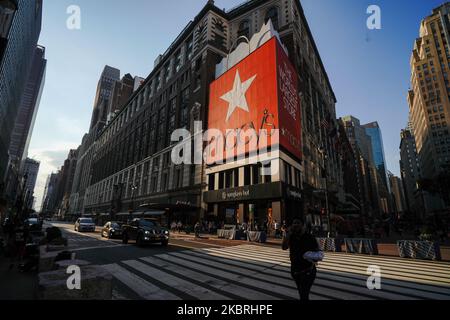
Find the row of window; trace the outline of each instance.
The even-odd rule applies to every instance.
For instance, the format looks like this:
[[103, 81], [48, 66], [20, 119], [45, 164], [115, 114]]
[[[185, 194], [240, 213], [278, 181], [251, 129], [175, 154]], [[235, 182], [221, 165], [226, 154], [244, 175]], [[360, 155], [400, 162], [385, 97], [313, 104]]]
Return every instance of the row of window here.
[[[277, 7], [271, 7], [266, 11], [265, 18], [265, 23], [267, 23], [270, 19], [276, 31], [279, 29], [279, 19], [280, 21], [279, 15], [279, 11]], [[242, 36], [244, 36], [248, 39], [250, 39], [251, 35], [252, 23], [250, 19], [245, 19], [240, 22], [238, 32], [238, 38]]]
[[[111, 123], [101, 141], [105, 142], [108, 140], [126, 124], [140, 109], [145, 104], [153, 98], [161, 89], [164, 84], [165, 83], [169, 82], [173, 75], [178, 73], [183, 66], [193, 58], [193, 35], [191, 35], [184, 45], [184, 48], [179, 48], [176, 52], [162, 68], [162, 70], [155, 75], [153, 79], [149, 81], [145, 88], [141, 88], [140, 92], [132, 102], [126, 107], [124, 111], [117, 115], [120, 119], [113, 118]], [[188, 81], [189, 72], [187, 71], [181, 77], [182, 82]], [[176, 87], [170, 89], [170, 94], [177, 89]], [[165, 97], [165, 92], [160, 98], [160, 99]]]
[[[95, 174], [93, 178], [94, 183], [106, 178], [110, 175], [144, 159], [152, 154], [161, 150], [171, 144], [171, 134], [177, 128], [184, 128], [188, 127], [190, 116], [189, 104], [190, 96], [190, 88], [188, 87], [177, 96], [156, 110], [156, 103], [152, 104], [151, 108], [145, 110], [137, 120], [129, 124], [126, 129], [116, 135], [114, 141], [107, 142], [103, 142], [103, 146], [100, 145], [97, 151], [94, 167]], [[159, 101], [164, 102], [165, 98]]]
[[[195, 166], [176, 166], [164, 168], [159, 175], [159, 164], [160, 156], [153, 160], [152, 170], [150, 172], [150, 161], [122, 173], [116, 175], [106, 181], [101, 182], [90, 187], [88, 193], [87, 205], [102, 203], [112, 201], [115, 196], [114, 193], [120, 189], [121, 199], [128, 199], [146, 195], [180, 189], [184, 186], [184, 170], [190, 170], [190, 185], [194, 184]], [[168, 180], [173, 177], [172, 183]]]

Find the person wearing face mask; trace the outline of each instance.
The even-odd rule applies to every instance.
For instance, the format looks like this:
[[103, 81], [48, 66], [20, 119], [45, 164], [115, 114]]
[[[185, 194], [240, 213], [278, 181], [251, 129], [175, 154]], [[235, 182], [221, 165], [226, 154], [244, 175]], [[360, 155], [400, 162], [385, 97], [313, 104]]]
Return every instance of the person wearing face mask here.
[[282, 250], [290, 250], [291, 270], [291, 274], [296, 283], [299, 292], [300, 300], [308, 302], [311, 289], [317, 276], [316, 262], [323, 259], [323, 253], [320, 252], [317, 240], [311, 235], [306, 232], [305, 226], [302, 220], [296, 218], [291, 227], [285, 235], [283, 239], [282, 246]]

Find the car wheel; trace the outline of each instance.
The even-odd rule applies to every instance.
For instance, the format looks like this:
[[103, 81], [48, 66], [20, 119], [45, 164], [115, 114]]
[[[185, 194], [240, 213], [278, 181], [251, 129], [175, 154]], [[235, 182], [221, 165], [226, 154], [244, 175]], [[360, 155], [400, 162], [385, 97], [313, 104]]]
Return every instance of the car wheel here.
[[122, 243], [124, 244], [128, 244], [128, 238], [126, 234], [124, 234], [122, 238]]
[[170, 241], [166, 240], [164, 241], [160, 244], [164, 247], [167, 247], [168, 246], [168, 242]]

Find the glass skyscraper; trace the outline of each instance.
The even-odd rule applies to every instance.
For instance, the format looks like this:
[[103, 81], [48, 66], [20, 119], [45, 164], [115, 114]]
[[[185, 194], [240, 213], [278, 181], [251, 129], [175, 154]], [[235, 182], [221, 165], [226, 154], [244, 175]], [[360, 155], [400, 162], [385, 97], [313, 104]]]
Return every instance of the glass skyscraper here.
[[[6, 37], [2, 41], [3, 52], [1, 56], [0, 67], [0, 194], [1, 192], [3, 179], [7, 170], [9, 160], [8, 151], [16, 117], [30, 68], [32, 59], [36, 48], [41, 29], [42, 13], [42, 0], [15, 0], [14, 15], [8, 28]], [[0, 6], [2, 17], [6, 10], [1, 1]], [[13, 12], [10, 7], [7, 12]]]
[[382, 133], [378, 123], [377, 122], [373, 122], [362, 126], [365, 130], [367, 135], [371, 137], [372, 146], [373, 160], [378, 170], [383, 181], [382, 181], [385, 185], [388, 190], [390, 190], [385, 157], [384, 146], [383, 142]]

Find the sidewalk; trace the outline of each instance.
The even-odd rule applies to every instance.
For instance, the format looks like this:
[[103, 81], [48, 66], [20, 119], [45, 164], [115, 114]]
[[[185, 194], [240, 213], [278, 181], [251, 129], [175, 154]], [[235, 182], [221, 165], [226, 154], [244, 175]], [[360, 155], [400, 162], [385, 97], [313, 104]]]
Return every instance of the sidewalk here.
[[[7, 258], [0, 254], [0, 300], [34, 300], [37, 298], [38, 284], [38, 279], [37, 272], [23, 273], [19, 272], [17, 259], [14, 260], [14, 267], [10, 270], [11, 258]], [[1, 229], [0, 231], [0, 238], [4, 238]]]

